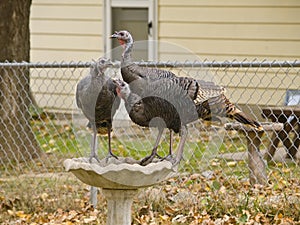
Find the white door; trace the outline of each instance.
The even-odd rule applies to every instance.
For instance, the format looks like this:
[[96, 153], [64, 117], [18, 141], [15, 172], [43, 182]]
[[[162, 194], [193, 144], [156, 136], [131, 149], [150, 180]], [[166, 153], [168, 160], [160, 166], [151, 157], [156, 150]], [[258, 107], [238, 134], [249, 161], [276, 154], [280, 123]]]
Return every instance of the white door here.
[[[138, 61], [143, 60], [148, 61], [148, 8], [117, 8], [112, 8], [112, 25], [111, 34], [115, 31], [123, 30], [127, 30], [131, 33], [133, 37], [135, 42], [133, 54], [133, 59]], [[112, 51], [112, 60], [120, 60], [121, 52], [122, 50], [119, 48], [118, 51]], [[118, 42], [113, 40], [112, 44], [112, 48], [120, 47]]]
[[156, 0], [105, 0], [104, 8], [105, 12], [104, 28], [105, 44], [104, 48], [106, 53], [109, 53], [106, 55], [114, 60], [120, 60], [122, 50], [119, 47], [118, 51], [113, 50], [111, 53], [111, 50], [119, 46], [118, 42], [116, 40], [112, 40], [108, 38], [114, 31], [123, 30], [127, 30], [131, 33], [133, 37], [135, 42], [133, 54], [133, 59], [137, 61], [143, 60], [146, 61], [151, 60], [155, 60], [157, 55], [156, 48], [157, 48], [155, 40], [157, 40], [156, 33]]

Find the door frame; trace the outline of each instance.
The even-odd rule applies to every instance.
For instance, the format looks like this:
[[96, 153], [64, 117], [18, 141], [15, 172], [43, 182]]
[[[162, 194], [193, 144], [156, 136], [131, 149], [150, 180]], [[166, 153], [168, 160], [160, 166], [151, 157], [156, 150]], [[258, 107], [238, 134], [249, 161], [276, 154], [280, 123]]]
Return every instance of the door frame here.
[[104, 0], [104, 4], [103, 8], [104, 10], [103, 14], [104, 16], [103, 20], [104, 30], [103, 28], [104, 51], [110, 59], [111, 57], [112, 40], [108, 37], [111, 35], [112, 23], [112, 7], [125, 8], [148, 8], [148, 25], [151, 21], [152, 25], [152, 28], [150, 28], [150, 34], [148, 34], [148, 60], [153, 60], [151, 61], [157, 60], [158, 55], [157, 50], [157, 0]]

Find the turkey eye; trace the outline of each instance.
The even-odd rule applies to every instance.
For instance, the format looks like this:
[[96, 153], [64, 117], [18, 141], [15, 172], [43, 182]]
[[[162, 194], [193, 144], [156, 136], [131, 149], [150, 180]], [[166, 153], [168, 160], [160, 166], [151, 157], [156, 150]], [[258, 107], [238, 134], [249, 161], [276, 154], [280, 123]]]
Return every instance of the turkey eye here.
[[120, 33], [121, 36], [124, 36], [124, 33]]

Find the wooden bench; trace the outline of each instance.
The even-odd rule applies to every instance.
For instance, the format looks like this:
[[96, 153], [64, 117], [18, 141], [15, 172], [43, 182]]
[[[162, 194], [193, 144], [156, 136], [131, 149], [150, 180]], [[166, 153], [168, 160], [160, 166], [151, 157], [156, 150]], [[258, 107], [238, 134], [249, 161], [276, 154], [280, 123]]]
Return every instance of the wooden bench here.
[[225, 130], [235, 130], [246, 136], [247, 141], [248, 159], [248, 166], [250, 174], [250, 184], [267, 184], [268, 180], [266, 172], [266, 164], [261, 153], [259, 148], [261, 143], [261, 137], [265, 131], [279, 131], [283, 129], [283, 123], [261, 123], [262, 127], [263, 127], [263, 131], [258, 131], [248, 126], [235, 122], [237, 123], [225, 123]]
[[[263, 113], [262, 114], [263, 117], [268, 118], [272, 120], [272, 122], [283, 123], [283, 129], [279, 130], [274, 133], [272, 137], [272, 141], [268, 149], [266, 156], [266, 160], [271, 160], [273, 157], [280, 141], [282, 142], [287, 151], [287, 158], [295, 158], [300, 144], [300, 106], [281, 106], [279, 107], [269, 107], [262, 109]], [[295, 134], [293, 140], [290, 139], [289, 134], [292, 130]]]

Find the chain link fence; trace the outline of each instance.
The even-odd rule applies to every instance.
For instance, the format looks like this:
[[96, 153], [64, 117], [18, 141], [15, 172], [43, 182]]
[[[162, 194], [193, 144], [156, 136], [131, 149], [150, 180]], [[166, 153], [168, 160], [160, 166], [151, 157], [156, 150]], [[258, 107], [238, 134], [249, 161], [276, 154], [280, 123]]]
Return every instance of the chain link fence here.
[[[260, 152], [266, 159], [266, 174], [268, 178], [268, 185], [250, 185], [249, 178], [247, 138], [244, 134], [235, 130], [225, 130], [224, 123], [233, 121], [224, 119], [223, 123], [212, 123], [199, 121], [189, 124], [189, 135], [185, 148], [184, 158], [180, 166], [178, 176], [156, 186], [142, 190], [135, 200], [132, 215], [134, 224], [235, 224], [239, 223], [252, 224], [300, 224], [300, 184], [299, 153], [289, 150], [284, 143], [289, 140], [289, 148], [299, 149], [300, 129], [299, 113], [295, 115], [300, 103], [300, 62], [256, 61], [233, 62], [188, 61], [184, 62], [139, 62], [142, 66], [157, 67], [169, 70], [180, 76], [187, 76], [214, 82], [227, 88], [226, 96], [241, 109], [253, 118], [261, 122], [286, 122], [287, 129], [278, 131], [271, 130], [261, 135]], [[77, 82], [89, 72], [90, 63], [77, 62], [65, 63], [1, 63], [0, 118], [1, 131], [0, 156], [0, 223], [5, 224], [68, 224], [104, 224], [106, 204], [101, 192], [98, 196], [99, 208], [95, 213], [88, 204], [89, 194], [88, 187], [82, 184], [71, 174], [64, 172], [63, 161], [68, 158], [89, 156], [92, 134], [86, 127], [87, 121], [75, 104], [75, 90]], [[154, 143], [157, 133], [155, 129], [142, 128], [132, 124], [122, 105], [114, 118], [112, 148], [115, 155], [140, 159], [149, 154]], [[101, 159], [107, 154], [107, 136], [99, 136], [98, 154]], [[166, 132], [159, 148], [159, 155], [167, 154], [169, 137]], [[116, 64], [106, 72], [110, 77], [120, 77], [119, 63]], [[276, 149], [275, 155], [268, 151], [272, 146]], [[174, 144], [178, 143], [179, 136], [174, 136]], [[275, 106], [277, 110], [266, 113]], [[31, 80], [25, 79], [27, 73]], [[294, 114], [289, 112], [294, 109]]]

